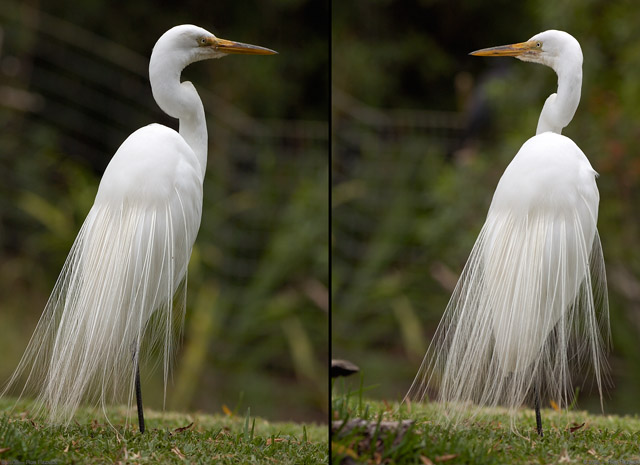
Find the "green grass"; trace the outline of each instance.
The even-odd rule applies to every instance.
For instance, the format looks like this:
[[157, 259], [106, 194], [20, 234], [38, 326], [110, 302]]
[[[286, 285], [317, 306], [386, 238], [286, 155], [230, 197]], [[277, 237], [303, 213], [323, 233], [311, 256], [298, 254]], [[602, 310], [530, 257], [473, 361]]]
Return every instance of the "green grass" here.
[[585, 464], [640, 464], [640, 419], [636, 417], [622, 417], [610, 415], [595, 415], [582, 411], [561, 412], [550, 409], [542, 409], [544, 437], [540, 439], [535, 430], [535, 417], [532, 409], [522, 409], [515, 418], [515, 434], [511, 429], [511, 422], [507, 410], [499, 408], [483, 409], [474, 418], [454, 427], [444, 425], [437, 421], [443, 417], [436, 404], [414, 404], [407, 406], [363, 399], [361, 392], [334, 396], [332, 408], [334, 422], [363, 417], [378, 426], [381, 421], [412, 419], [416, 421], [404, 435], [397, 435], [395, 431], [383, 432], [374, 426], [375, 432], [370, 436], [361, 429], [332, 434], [332, 463], [419, 464], [548, 464], [564, 463]]
[[328, 437], [326, 425], [286, 423], [272, 423], [249, 415], [211, 415], [200, 413], [185, 413], [163, 412], [145, 409], [146, 431], [143, 435], [138, 432], [135, 411], [131, 417], [129, 425], [125, 427], [126, 407], [113, 407], [108, 409], [108, 417], [114, 427], [108, 424], [101, 412], [90, 409], [80, 409], [70, 427], [46, 426], [30, 416], [30, 402], [20, 401], [11, 412], [15, 399], [0, 399], [0, 410], [4, 411], [0, 416], [0, 463], [58, 463], [80, 463], [101, 464], [105, 463], [148, 464], [166, 463], [273, 464], [315, 464], [328, 462]]

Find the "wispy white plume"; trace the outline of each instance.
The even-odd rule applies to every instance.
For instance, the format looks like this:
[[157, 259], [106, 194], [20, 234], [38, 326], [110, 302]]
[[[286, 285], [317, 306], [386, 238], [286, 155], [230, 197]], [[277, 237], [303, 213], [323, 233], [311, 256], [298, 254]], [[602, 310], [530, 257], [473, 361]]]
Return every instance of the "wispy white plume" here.
[[[133, 401], [136, 363], [157, 346], [163, 351], [165, 386], [177, 339], [180, 335], [184, 314], [186, 292], [178, 292], [174, 299], [174, 291], [186, 287], [186, 269], [201, 215], [186, 215], [177, 188], [173, 202], [154, 205], [124, 197], [118, 202], [100, 202], [100, 196], [89, 213], [73, 245], [50, 298], [24, 355], [4, 392], [19, 382], [25, 381], [23, 392], [37, 395], [36, 413], [46, 415], [50, 422], [67, 424], [82, 401], [97, 404], [126, 401], [130, 407]], [[143, 341], [142, 353], [137, 349]], [[194, 204], [186, 208], [200, 208]]]
[[595, 212], [590, 212], [587, 202], [581, 202], [581, 207], [573, 211], [560, 208], [502, 209], [494, 202], [417, 375], [406, 398], [421, 401], [427, 396], [442, 402], [450, 420], [456, 423], [463, 415], [473, 415], [476, 409], [470, 406], [507, 406], [513, 412], [528, 401], [532, 403], [534, 389], [546, 400], [553, 400], [561, 407], [566, 407], [573, 401], [572, 375], [578, 367], [587, 365], [592, 369], [601, 399], [606, 379], [605, 350], [609, 343], [608, 308], [604, 262], [599, 238], [595, 229]]

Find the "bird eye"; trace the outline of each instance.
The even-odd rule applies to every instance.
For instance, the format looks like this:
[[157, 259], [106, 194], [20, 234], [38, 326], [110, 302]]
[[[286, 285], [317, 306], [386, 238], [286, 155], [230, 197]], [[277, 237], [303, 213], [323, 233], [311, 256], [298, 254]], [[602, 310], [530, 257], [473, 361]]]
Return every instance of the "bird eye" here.
[[536, 45], [536, 47], [540, 48], [541, 47], [541, 43], [539, 42], [537, 42]]
[[202, 37], [200, 40], [200, 44], [202, 45], [206, 45], [207, 43], [207, 41], [205, 37]]

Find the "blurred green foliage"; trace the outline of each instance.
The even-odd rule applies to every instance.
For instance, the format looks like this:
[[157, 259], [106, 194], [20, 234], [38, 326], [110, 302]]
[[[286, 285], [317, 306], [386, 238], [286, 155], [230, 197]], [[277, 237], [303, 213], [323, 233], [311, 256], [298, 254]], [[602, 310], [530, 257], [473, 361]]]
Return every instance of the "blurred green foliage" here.
[[[24, 350], [76, 234], [92, 204], [103, 169], [126, 136], [141, 126], [156, 121], [177, 129], [177, 122], [162, 113], [153, 102], [147, 76], [148, 58], [154, 43], [166, 29], [181, 23], [195, 23], [225, 38], [266, 46], [280, 52], [272, 57], [232, 57], [191, 66], [183, 75], [198, 88], [207, 113], [210, 141], [202, 223], [190, 265], [184, 343], [177, 360], [167, 400], [170, 407], [219, 412], [224, 404], [273, 419], [325, 421], [327, 413], [328, 295], [328, 161], [328, 3], [299, 0], [225, 2], [166, 2], [132, 1], [116, 6], [104, 0], [81, 2], [4, 2], [0, 8], [0, 244], [0, 379], [8, 379]], [[163, 406], [162, 372], [142, 369], [145, 402], [156, 408]]]
[[[563, 133], [578, 143], [600, 175], [598, 182], [601, 197], [599, 229], [607, 265], [613, 348], [609, 359], [613, 384], [605, 401], [605, 412], [639, 413], [637, 392], [640, 386], [640, 158], [635, 154], [640, 128], [640, 88], [637, 84], [640, 55], [640, 40], [634, 30], [640, 19], [640, 9], [632, 2], [526, 0], [522, 2], [358, 0], [333, 3], [332, 41], [333, 131], [332, 280], [332, 354], [360, 364], [367, 385], [378, 386], [368, 394], [380, 398], [401, 398], [408, 389], [483, 222], [496, 185], [504, 169], [526, 139], [534, 135], [538, 116], [546, 97], [557, 89], [556, 75], [548, 68], [507, 58], [497, 59], [469, 57], [467, 53], [480, 48], [523, 41], [546, 29], [564, 29], [579, 39], [584, 53], [584, 77], [581, 103], [573, 120]], [[599, 411], [598, 400], [581, 390], [579, 407]]]

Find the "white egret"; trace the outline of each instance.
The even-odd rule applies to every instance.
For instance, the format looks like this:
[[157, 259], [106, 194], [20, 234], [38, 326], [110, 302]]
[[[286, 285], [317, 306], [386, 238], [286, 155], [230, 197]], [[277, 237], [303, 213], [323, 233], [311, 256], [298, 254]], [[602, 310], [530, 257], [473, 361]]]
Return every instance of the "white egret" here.
[[149, 65], [149, 77], [154, 98], [162, 110], [179, 121], [179, 132], [158, 124], [151, 124], [132, 133], [119, 148], [104, 172], [94, 203], [73, 245], [41, 318], [25, 352], [5, 391], [23, 375], [28, 376], [24, 389], [37, 392], [38, 412], [48, 412], [48, 421], [68, 423], [83, 399], [100, 402], [103, 408], [107, 402], [126, 398], [130, 407], [135, 390], [140, 431], [145, 429], [139, 377], [140, 349], [143, 338], [150, 338], [143, 348], [160, 347], [164, 357], [165, 397], [168, 369], [174, 350], [174, 338], [182, 329], [186, 294], [173, 298], [177, 290], [185, 291], [187, 266], [201, 221], [203, 186], [207, 157], [208, 136], [203, 105], [193, 83], [180, 80], [182, 70], [191, 63], [233, 54], [267, 55], [277, 53], [265, 48], [221, 39], [202, 28], [191, 25], [179, 25], [165, 32], [154, 46]]
[[551, 67], [558, 76], [558, 91], [547, 98], [539, 118], [536, 135], [526, 141], [504, 172], [495, 191], [486, 220], [407, 397], [422, 400], [428, 389], [439, 390], [439, 400], [450, 406], [468, 402], [486, 406], [505, 405], [513, 412], [526, 401], [534, 401], [538, 434], [543, 435], [539, 406], [541, 396], [566, 408], [572, 397], [570, 369], [584, 361], [592, 368], [602, 404], [603, 382], [606, 378], [605, 352], [609, 339], [608, 308], [604, 262], [596, 226], [599, 198], [596, 182], [597, 174], [580, 148], [560, 132], [572, 119], [580, 100], [583, 56], [579, 43], [567, 32], [550, 30], [534, 36], [526, 42], [484, 49], [471, 53], [476, 56], [511, 56]]

